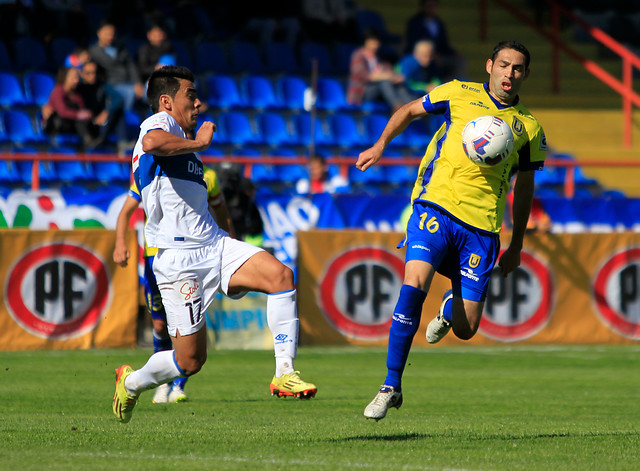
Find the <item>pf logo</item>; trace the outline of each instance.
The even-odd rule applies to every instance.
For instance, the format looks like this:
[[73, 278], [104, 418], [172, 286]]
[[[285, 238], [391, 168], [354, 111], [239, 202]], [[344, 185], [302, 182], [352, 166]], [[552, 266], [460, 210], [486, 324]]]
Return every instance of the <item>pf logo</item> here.
[[593, 288], [596, 307], [599, 314], [608, 327], [622, 336], [636, 340], [640, 339], [640, 249], [636, 248], [617, 253], [607, 261], [596, 275]]
[[401, 288], [404, 274], [404, 263], [402, 259], [384, 249], [366, 247], [349, 250], [341, 254], [330, 264], [320, 283], [319, 306], [332, 325], [341, 333], [347, 337], [364, 340], [378, 340], [386, 338], [390, 327], [397, 294]]
[[532, 336], [541, 330], [549, 321], [553, 302], [553, 285], [549, 269], [530, 254], [521, 252], [521, 265], [505, 279], [502, 275], [500, 269], [497, 265], [492, 271], [482, 319], [478, 330], [487, 337], [506, 342], [512, 342], [524, 339]]
[[105, 311], [109, 297], [109, 279], [105, 264], [93, 254], [82, 247], [66, 243], [57, 243], [36, 248], [22, 256], [9, 271], [5, 288], [5, 297], [10, 314], [21, 327], [33, 335], [43, 338], [60, 340], [80, 336], [94, 329]]

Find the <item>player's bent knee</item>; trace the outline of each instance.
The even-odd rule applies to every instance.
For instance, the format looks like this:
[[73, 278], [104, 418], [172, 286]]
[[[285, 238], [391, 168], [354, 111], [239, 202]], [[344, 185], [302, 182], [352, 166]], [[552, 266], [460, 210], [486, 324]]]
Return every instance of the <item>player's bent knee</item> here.
[[200, 355], [190, 356], [186, 358], [181, 358], [177, 360], [178, 366], [186, 376], [189, 376], [198, 373], [206, 362], [207, 358], [206, 352]]
[[456, 326], [454, 323], [453, 327], [453, 331], [456, 336], [462, 340], [470, 340], [474, 336], [477, 331], [477, 327], [473, 328], [469, 326]]

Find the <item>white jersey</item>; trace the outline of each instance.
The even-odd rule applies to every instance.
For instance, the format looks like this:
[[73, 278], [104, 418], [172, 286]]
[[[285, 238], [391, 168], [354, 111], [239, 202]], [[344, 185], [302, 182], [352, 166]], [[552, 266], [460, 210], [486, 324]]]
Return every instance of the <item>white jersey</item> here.
[[133, 152], [132, 164], [135, 181], [141, 195], [143, 207], [147, 218], [145, 226], [145, 239], [149, 246], [161, 248], [195, 248], [211, 244], [220, 230], [208, 209], [208, 200], [207, 187], [203, 177], [203, 164], [199, 156], [195, 153], [172, 156], [155, 156], [142, 151], [142, 140], [148, 131], [158, 129], [163, 130], [181, 138], [186, 138], [185, 132], [167, 112], [159, 112], [146, 119], [140, 126], [141, 131]]

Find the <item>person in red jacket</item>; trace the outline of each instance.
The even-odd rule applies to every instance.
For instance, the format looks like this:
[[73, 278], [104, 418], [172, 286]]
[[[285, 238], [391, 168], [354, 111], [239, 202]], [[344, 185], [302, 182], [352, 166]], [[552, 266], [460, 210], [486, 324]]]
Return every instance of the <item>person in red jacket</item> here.
[[76, 133], [81, 139], [84, 147], [92, 147], [98, 134], [97, 128], [92, 122], [92, 113], [86, 106], [83, 98], [77, 89], [80, 81], [79, 72], [75, 67], [61, 69], [58, 74], [57, 82], [50, 95], [48, 101], [41, 109], [45, 133], [53, 138], [60, 133]]

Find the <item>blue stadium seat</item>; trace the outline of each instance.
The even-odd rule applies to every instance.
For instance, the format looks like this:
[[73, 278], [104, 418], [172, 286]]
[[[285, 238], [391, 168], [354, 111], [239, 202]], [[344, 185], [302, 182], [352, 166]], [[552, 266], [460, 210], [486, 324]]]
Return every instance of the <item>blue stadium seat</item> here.
[[26, 99], [18, 77], [14, 74], [10, 72], [0, 72], [0, 106], [2, 107], [9, 108], [15, 106], [23, 105], [26, 103]]
[[37, 39], [29, 37], [19, 37], [14, 40], [14, 56], [16, 63], [16, 68], [19, 70], [47, 70], [51, 69], [50, 63], [46, 51], [42, 42]]
[[[54, 183], [58, 183], [58, 177], [51, 162], [40, 161], [38, 167], [40, 184], [46, 186]], [[17, 169], [22, 183], [30, 185], [32, 183], [33, 161], [29, 160], [20, 160], [16, 162]], [[23, 148], [21, 149], [15, 149], [15, 151], [22, 153], [36, 153], [39, 151], [34, 148]]]
[[305, 91], [308, 87], [307, 83], [301, 78], [293, 76], [283, 76], [276, 80], [276, 94], [280, 103], [287, 109], [291, 110], [302, 111], [304, 108], [304, 99]]
[[16, 110], [3, 111], [2, 117], [7, 136], [14, 144], [23, 145], [21, 146], [28, 145], [48, 144], [50, 142], [45, 135], [38, 134], [32, 123], [31, 118], [24, 112]]
[[396, 42], [400, 41], [401, 38], [397, 35], [390, 34], [387, 28], [384, 19], [381, 14], [376, 11], [363, 9], [359, 9], [356, 13], [355, 18], [356, 26], [359, 37], [363, 38], [367, 30], [373, 30], [379, 33], [383, 43]]
[[14, 70], [14, 65], [6, 45], [4, 41], [0, 41], [0, 70], [7, 71]]
[[73, 52], [78, 47], [78, 43], [73, 39], [65, 37], [55, 37], [51, 39], [50, 48], [50, 54], [53, 67], [58, 68], [64, 66], [67, 56]]
[[265, 72], [265, 68], [257, 46], [252, 43], [241, 41], [234, 41], [230, 47], [230, 62], [231, 70], [235, 73], [240, 73], [261, 74]]
[[352, 109], [355, 108], [347, 104], [345, 91], [343, 86], [340, 81], [334, 78], [325, 78], [319, 78], [317, 84], [317, 93], [316, 106], [318, 110], [335, 111]]
[[346, 43], [338, 43], [335, 48], [334, 55], [335, 59], [334, 62], [336, 65], [336, 73], [344, 76], [348, 75], [350, 71], [350, 67], [351, 57], [353, 53], [359, 46], [358, 44]]
[[5, 185], [10, 185], [14, 184], [19, 183], [21, 179], [16, 163], [10, 160], [0, 160], [0, 184]]
[[244, 102], [252, 108], [260, 110], [281, 108], [276, 97], [274, 88], [270, 80], [263, 76], [246, 76], [241, 79], [240, 87]]
[[358, 169], [354, 166], [349, 166], [348, 175], [348, 179], [351, 186], [356, 190], [375, 193], [379, 191], [379, 186], [386, 183], [386, 179], [383, 167], [379, 165], [377, 166], [373, 166], [369, 168], [364, 172]]
[[229, 76], [223, 75], [215, 75], [207, 78], [207, 85], [208, 93], [207, 102], [210, 106], [225, 109], [244, 107], [245, 105], [235, 80]]
[[278, 42], [272, 42], [267, 45], [265, 50], [266, 62], [266, 72], [270, 74], [295, 74], [300, 73], [300, 66], [297, 60], [293, 47], [286, 43]]
[[172, 40], [172, 43], [177, 61], [177, 65], [187, 67], [191, 69], [193, 61], [191, 56], [191, 52], [189, 48], [186, 43], [180, 40]]
[[[380, 114], [372, 114], [370, 115], [364, 116], [363, 120], [364, 124], [365, 132], [364, 131], [366, 141], [370, 146], [377, 141], [388, 121], [388, 116]], [[401, 134], [395, 137], [387, 147], [387, 149], [397, 149], [406, 147], [403, 132]]]
[[268, 112], [256, 116], [259, 131], [260, 129], [261, 140], [269, 146], [279, 146], [292, 144], [296, 143], [293, 135], [290, 133], [287, 122], [281, 114], [273, 112]]
[[345, 149], [355, 146], [362, 146], [367, 141], [359, 129], [356, 121], [353, 116], [347, 114], [339, 113], [328, 118], [333, 142], [342, 148]]
[[128, 159], [126, 162], [106, 161], [108, 162], [92, 162], [93, 173], [96, 180], [109, 184], [122, 184], [130, 182], [131, 164]]
[[302, 44], [300, 48], [300, 55], [303, 73], [308, 74], [312, 73], [312, 66], [314, 58], [317, 62], [317, 70], [319, 75], [333, 75], [335, 71], [330, 52], [326, 46], [319, 43], [309, 41]]
[[383, 174], [389, 183], [396, 184], [400, 186], [404, 186], [409, 193], [417, 177], [418, 171], [418, 166], [400, 165], [388, 165], [384, 167]]
[[[67, 183], [79, 183], [94, 180], [93, 167], [87, 163], [81, 161], [78, 156], [77, 160], [63, 161], [53, 161], [52, 164], [58, 179], [62, 182]], [[49, 149], [51, 153], [56, 153], [72, 155], [77, 155], [77, 151], [75, 149], [67, 147], [57, 147]]]
[[276, 167], [278, 177], [280, 180], [294, 184], [299, 180], [303, 178], [309, 178], [309, 172], [306, 166], [302, 164], [281, 164]]
[[231, 111], [232, 112], [221, 113], [218, 119], [220, 127], [226, 143], [236, 146], [243, 146], [255, 144], [259, 141], [259, 138], [253, 130], [250, 119], [244, 113]]
[[[307, 146], [310, 144], [311, 134], [311, 119], [309, 113], [293, 116], [296, 133], [295, 143], [300, 145]], [[325, 130], [322, 121], [319, 117], [315, 119], [314, 132], [314, 141], [316, 146], [329, 146], [333, 144], [330, 134]]]
[[410, 123], [402, 134], [404, 144], [418, 151], [423, 152], [427, 147], [433, 135], [429, 130], [428, 125], [428, 120], [418, 119]]
[[225, 73], [229, 70], [229, 66], [224, 48], [219, 43], [208, 41], [198, 41], [195, 46], [195, 53], [194, 72], [199, 73], [207, 73], [211, 72], [218, 73]]
[[29, 72], [25, 74], [24, 79], [25, 100], [26, 104], [33, 105], [40, 107], [47, 103], [51, 92], [55, 85], [55, 79], [52, 74], [45, 72]]

